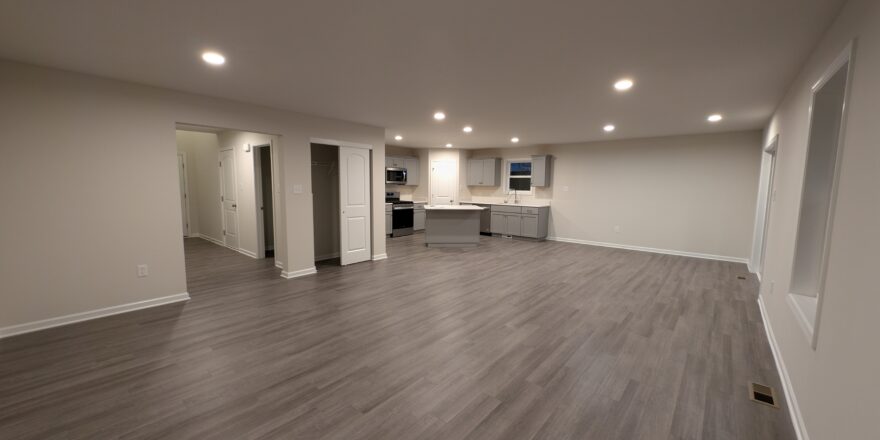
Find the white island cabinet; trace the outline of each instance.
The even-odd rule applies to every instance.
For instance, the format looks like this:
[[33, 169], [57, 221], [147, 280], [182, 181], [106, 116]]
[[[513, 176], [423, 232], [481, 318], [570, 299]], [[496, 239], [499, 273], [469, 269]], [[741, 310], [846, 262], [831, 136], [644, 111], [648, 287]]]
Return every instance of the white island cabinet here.
[[479, 245], [480, 235], [480, 219], [482, 211], [487, 208], [471, 205], [426, 205], [425, 242], [428, 247], [473, 247]]

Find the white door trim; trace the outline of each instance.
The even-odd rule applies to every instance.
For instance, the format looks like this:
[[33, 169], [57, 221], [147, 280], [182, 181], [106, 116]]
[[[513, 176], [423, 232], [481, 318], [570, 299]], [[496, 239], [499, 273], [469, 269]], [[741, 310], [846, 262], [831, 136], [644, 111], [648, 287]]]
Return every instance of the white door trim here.
[[179, 152], [177, 153], [179, 161], [178, 166], [182, 163], [183, 169], [182, 171], [184, 191], [184, 196], [182, 203], [184, 206], [184, 212], [182, 214], [185, 219], [186, 226], [183, 232], [183, 237], [189, 237], [193, 234], [190, 233], [191, 229], [190, 204], [189, 199], [190, 189], [189, 189], [187, 172], [188, 168], [186, 159], [187, 157], [185, 152]]

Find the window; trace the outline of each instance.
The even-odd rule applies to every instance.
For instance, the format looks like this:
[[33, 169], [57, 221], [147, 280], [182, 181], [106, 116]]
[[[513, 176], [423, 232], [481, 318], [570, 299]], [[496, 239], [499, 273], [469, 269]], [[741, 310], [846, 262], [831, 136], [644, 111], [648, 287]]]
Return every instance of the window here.
[[813, 89], [807, 152], [789, 295], [789, 300], [803, 328], [815, 347], [827, 265], [828, 251], [835, 200], [835, 189], [837, 185], [842, 134], [844, 127], [851, 49], [849, 48], [832, 65]]
[[531, 177], [531, 160], [527, 159], [515, 159], [506, 161], [506, 171], [507, 179], [506, 192], [518, 191], [516, 193], [532, 194]]

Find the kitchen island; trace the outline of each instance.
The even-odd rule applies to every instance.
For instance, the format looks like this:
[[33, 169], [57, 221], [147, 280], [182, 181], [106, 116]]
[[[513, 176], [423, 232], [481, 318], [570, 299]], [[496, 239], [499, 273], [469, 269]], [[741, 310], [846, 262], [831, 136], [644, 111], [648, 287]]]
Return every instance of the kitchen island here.
[[479, 245], [480, 233], [480, 215], [485, 208], [472, 205], [426, 205], [425, 244], [429, 247], [473, 247]]

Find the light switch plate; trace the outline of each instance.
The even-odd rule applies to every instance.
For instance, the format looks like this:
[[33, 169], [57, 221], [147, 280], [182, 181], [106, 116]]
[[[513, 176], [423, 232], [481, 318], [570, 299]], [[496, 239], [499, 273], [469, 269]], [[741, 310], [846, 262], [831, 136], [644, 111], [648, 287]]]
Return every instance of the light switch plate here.
[[137, 266], [137, 273], [138, 277], [145, 277], [149, 275], [148, 267], [146, 264], [142, 264]]
[[303, 185], [299, 184], [295, 184], [294, 186], [293, 184], [293, 193], [295, 194], [299, 194], [303, 193]]

